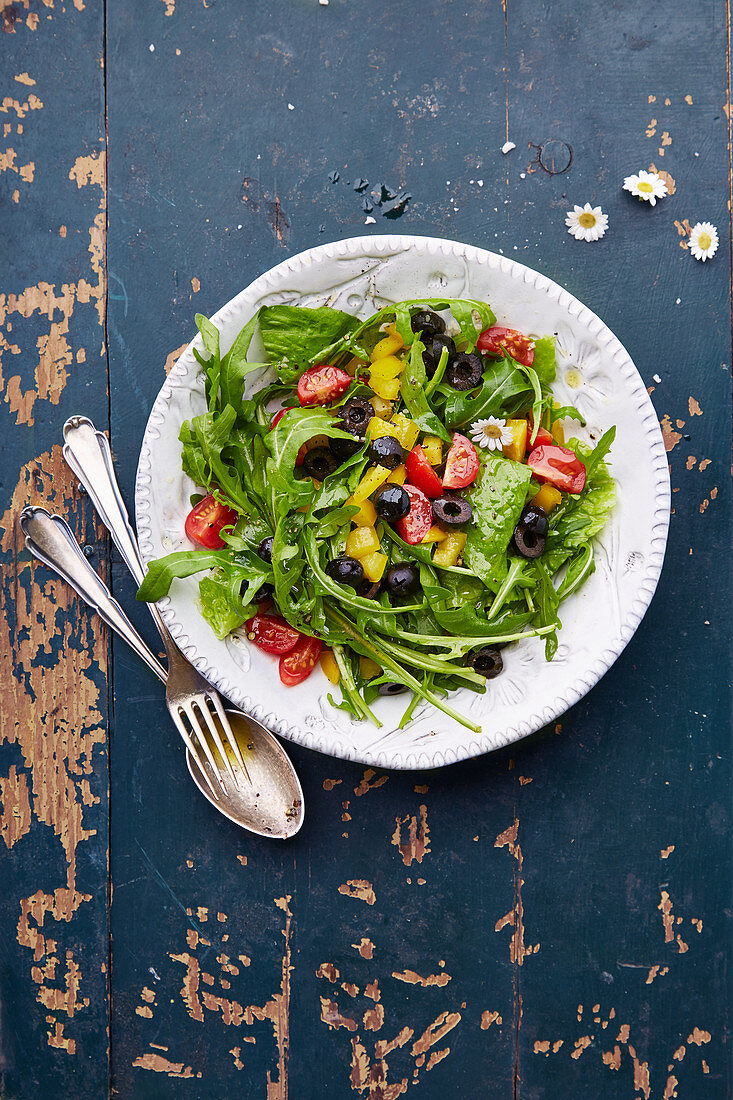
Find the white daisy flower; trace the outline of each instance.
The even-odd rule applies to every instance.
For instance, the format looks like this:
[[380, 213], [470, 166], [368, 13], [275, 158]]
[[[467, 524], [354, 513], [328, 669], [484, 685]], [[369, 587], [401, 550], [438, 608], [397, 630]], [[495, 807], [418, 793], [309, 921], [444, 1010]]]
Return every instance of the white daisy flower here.
[[601, 207], [591, 207], [590, 203], [586, 203], [583, 207], [575, 205], [573, 211], [569, 211], [566, 216], [565, 223], [568, 228], [568, 232], [578, 240], [596, 241], [603, 236], [608, 226], [608, 216], [602, 212]]
[[644, 201], [648, 201], [651, 206], [655, 205], [657, 200], [665, 197], [668, 193], [668, 186], [658, 173], [642, 170], [625, 178], [623, 188], [628, 191], [634, 196]]
[[480, 447], [492, 450], [498, 450], [512, 442], [512, 431], [506, 424], [506, 420], [492, 416], [476, 421], [471, 427], [469, 433], [472, 440]]
[[703, 261], [714, 256], [717, 250], [719, 242], [717, 228], [709, 222], [698, 222], [691, 231], [689, 239], [689, 247], [695, 259]]

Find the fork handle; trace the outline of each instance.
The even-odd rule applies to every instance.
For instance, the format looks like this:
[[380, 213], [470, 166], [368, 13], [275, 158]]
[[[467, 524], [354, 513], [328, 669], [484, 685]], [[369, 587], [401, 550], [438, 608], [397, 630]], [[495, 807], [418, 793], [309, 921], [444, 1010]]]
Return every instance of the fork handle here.
[[52, 515], [41, 507], [26, 507], [20, 515], [19, 522], [28, 551], [68, 583], [87, 604], [93, 608], [108, 626], [122, 637], [163, 683], [167, 682], [167, 673], [146, 645], [106, 586], [86, 558], [68, 524], [59, 515]]

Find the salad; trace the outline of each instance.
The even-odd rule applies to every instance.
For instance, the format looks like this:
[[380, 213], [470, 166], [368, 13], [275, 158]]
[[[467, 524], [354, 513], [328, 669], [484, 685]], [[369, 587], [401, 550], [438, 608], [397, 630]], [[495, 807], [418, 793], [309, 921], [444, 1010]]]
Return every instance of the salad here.
[[[567, 426], [584, 420], [577, 410], [554, 400], [555, 337], [534, 338], [498, 324], [488, 304], [468, 299], [419, 299], [390, 304], [363, 321], [336, 309], [275, 305], [262, 307], [223, 354], [216, 325], [200, 314], [196, 318], [205, 354], [193, 349], [204, 373], [206, 410], [181, 426], [183, 471], [200, 487], [184, 527], [194, 547], [151, 562], [137, 598], [153, 602], [165, 596], [174, 580], [199, 573], [200, 611], [219, 639], [242, 630], [251, 643], [277, 658], [281, 683], [297, 686], [319, 665], [334, 689], [329, 702], [379, 726], [378, 696], [406, 693], [403, 728], [423, 699], [476, 733], [481, 729], [453, 707], [450, 696], [459, 687], [482, 693], [503, 668], [502, 647], [533, 636], [543, 638], [548, 661], [557, 651], [561, 605], [594, 571], [594, 542], [614, 506], [615, 485], [605, 461], [616, 432], [612, 427], [592, 446], [565, 436]], [[254, 333], [259, 333], [267, 362], [248, 360]], [[259, 388], [246, 385], [248, 375], [268, 369]]]

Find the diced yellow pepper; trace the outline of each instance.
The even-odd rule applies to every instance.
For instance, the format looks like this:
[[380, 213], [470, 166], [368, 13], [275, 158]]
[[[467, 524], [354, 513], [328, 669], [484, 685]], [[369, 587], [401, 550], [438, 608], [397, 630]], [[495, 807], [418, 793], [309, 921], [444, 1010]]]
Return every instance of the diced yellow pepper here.
[[507, 419], [506, 423], [506, 427], [510, 429], [512, 434], [512, 438], [510, 443], [503, 446], [503, 453], [506, 458], [519, 462], [523, 461], [525, 455], [528, 435], [528, 421], [525, 419]]
[[349, 533], [346, 543], [346, 554], [358, 560], [372, 554], [380, 548], [380, 542], [374, 527], [359, 527]]
[[375, 395], [371, 400], [373, 406], [376, 414], [376, 418], [387, 420], [391, 417], [393, 409], [392, 403], [381, 398]]
[[334, 685], [339, 684], [340, 675], [340, 671], [332, 650], [328, 648], [324, 648], [321, 653], [320, 660], [320, 665], [322, 670], [329, 681]]
[[426, 435], [423, 440], [422, 444], [422, 448], [429, 464], [435, 466], [440, 465], [442, 458], [442, 442], [439, 437], [431, 435]]
[[565, 445], [565, 434], [564, 429], [560, 421], [556, 419], [551, 428], [551, 433], [555, 441], [559, 444], [563, 446]]
[[399, 333], [397, 329], [396, 322], [392, 322], [385, 326], [384, 330], [387, 336], [398, 337], [402, 342], [402, 338]]
[[390, 355], [381, 358], [370, 366], [370, 376], [372, 379], [377, 378], [396, 378], [403, 370], [405, 365], [403, 361], [395, 356]]
[[388, 379], [377, 376], [378, 377], [370, 377], [370, 385], [375, 394], [386, 401], [396, 400], [400, 393], [400, 382], [399, 378]]
[[394, 434], [405, 450], [410, 451], [414, 446], [419, 435], [420, 430], [417, 424], [413, 421], [405, 416], [401, 413], [396, 413], [392, 420], [392, 425], [395, 430]]
[[[371, 501], [367, 499], [358, 504], [359, 510], [351, 519], [352, 524], [358, 527], [372, 527], [376, 522], [377, 517], [375, 508]], [[348, 506], [352, 506], [358, 503], [350, 496], [345, 503]]]
[[385, 468], [380, 465], [376, 465], [367, 470], [352, 495], [353, 503], [360, 504], [374, 493], [376, 489], [386, 481], [390, 473], [389, 469]]
[[446, 567], [455, 565], [465, 545], [468, 535], [464, 532], [451, 532], [440, 544], [433, 553], [433, 564]]
[[387, 483], [399, 485], [403, 485], [406, 480], [406, 469], [404, 465], [400, 465], [396, 469], [392, 471], [387, 479]]
[[371, 679], [381, 674], [382, 668], [374, 661], [368, 657], [360, 656], [359, 660], [360, 674], [363, 679]]
[[389, 560], [386, 554], [376, 551], [361, 558], [361, 564], [366, 578], [373, 583], [380, 581], [384, 573], [388, 560]]
[[443, 541], [448, 537], [449, 533], [437, 526], [433, 525], [428, 532], [425, 537], [421, 540], [421, 544], [439, 543]]
[[370, 419], [368, 426], [368, 431], [372, 440], [385, 436], [390, 436], [396, 439], [398, 438], [398, 432], [396, 427], [391, 423], [382, 419], [378, 415]]
[[542, 508], [548, 514], [561, 502], [562, 494], [558, 489], [546, 482], [532, 500], [532, 504]]
[[402, 339], [398, 334], [393, 335], [388, 335], [376, 344], [371, 354], [370, 359], [372, 363], [377, 361], [386, 357], [391, 357], [404, 346]]

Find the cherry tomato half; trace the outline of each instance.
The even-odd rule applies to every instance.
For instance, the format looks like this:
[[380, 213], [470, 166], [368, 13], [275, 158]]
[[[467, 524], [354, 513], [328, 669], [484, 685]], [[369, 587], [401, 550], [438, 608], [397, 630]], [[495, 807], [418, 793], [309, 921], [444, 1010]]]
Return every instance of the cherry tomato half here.
[[548, 445], [554, 445], [556, 441], [548, 430], [542, 427], [539, 428], [534, 443], [531, 442], [533, 427], [530, 419], [528, 427], [527, 444], [533, 451], [536, 447]]
[[190, 540], [207, 549], [221, 549], [226, 545], [220, 536], [221, 528], [233, 526], [237, 518], [237, 513], [218, 501], [213, 494], [209, 494], [196, 504], [187, 516], [185, 523], [185, 533]]
[[286, 654], [294, 648], [302, 636], [299, 631], [293, 628], [281, 617], [258, 614], [244, 623], [248, 639], [266, 652], [276, 654]]
[[552, 484], [559, 490], [573, 494], [578, 494], [584, 489], [586, 478], [586, 468], [580, 459], [570, 450], [557, 444], [536, 446], [527, 459], [527, 463], [537, 480]]
[[294, 686], [301, 683], [309, 677], [319, 659], [322, 648], [321, 640], [302, 634], [295, 647], [288, 653], [280, 657], [279, 666], [279, 675], [283, 684], [287, 686]]
[[442, 484], [444, 489], [452, 490], [464, 488], [472, 484], [477, 477], [480, 467], [480, 461], [476, 448], [468, 438], [459, 433], [455, 433], [446, 461]]
[[396, 522], [395, 527], [401, 538], [410, 545], [415, 545], [423, 541], [432, 526], [432, 506], [428, 497], [415, 485], [406, 483], [402, 486], [410, 498], [410, 509], [407, 515]]
[[481, 333], [477, 342], [479, 350], [493, 356], [501, 356], [506, 352], [517, 362], [525, 366], [531, 366], [534, 358], [534, 343], [532, 339], [508, 327], [495, 325]]
[[301, 406], [320, 405], [326, 405], [342, 395], [348, 388], [353, 380], [345, 370], [329, 365], [317, 365], [305, 371], [298, 381], [297, 392]]
[[417, 445], [408, 455], [405, 461], [406, 474], [409, 481], [429, 497], [435, 498], [441, 496], [443, 492], [443, 486], [440, 481], [423, 450], [422, 446]]

